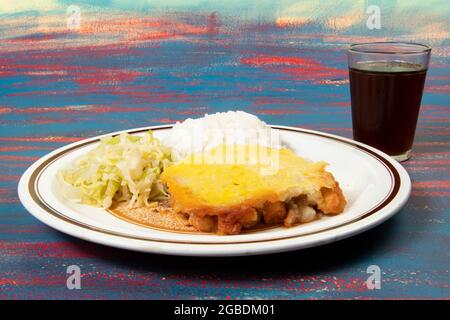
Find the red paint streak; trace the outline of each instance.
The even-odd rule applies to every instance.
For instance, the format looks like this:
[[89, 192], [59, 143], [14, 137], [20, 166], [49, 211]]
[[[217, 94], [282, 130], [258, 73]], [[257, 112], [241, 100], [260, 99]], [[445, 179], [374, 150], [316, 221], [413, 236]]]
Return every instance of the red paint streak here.
[[[347, 71], [342, 70], [334, 68], [322, 66], [323, 67], [309, 68], [311, 67], [304, 68], [306, 67], [288, 68], [282, 68], [281, 71], [287, 74], [294, 76], [298, 80], [306, 80], [304, 81], [313, 80], [321, 80], [325, 78], [329, 78], [344, 77], [347, 75]], [[320, 84], [328, 84], [328, 82], [321, 81]], [[336, 84], [335, 82], [329, 82], [329, 84]], [[340, 82], [337, 84], [341, 84]]]
[[[65, 106], [63, 107], [47, 107], [25, 108], [3, 108], [3, 113], [29, 114], [38, 113], [65, 112], [63, 113], [78, 112], [82, 111], [85, 109], [89, 109], [89, 107], [83, 107]], [[2, 110], [2, 108], [0, 108], [0, 113]]]
[[0, 107], [0, 114], [2, 114], [12, 112], [13, 109], [12, 108]]
[[304, 105], [305, 101], [292, 98], [278, 97], [270, 97], [267, 96], [263, 97], [258, 97], [253, 103], [254, 106], [259, 106], [275, 104], [279, 105], [279, 104], [300, 105]]
[[413, 185], [414, 188], [425, 189], [445, 188], [449, 188], [450, 190], [450, 180], [436, 180], [432, 181], [426, 181], [414, 182]]
[[[72, 114], [89, 113], [99, 114], [108, 113], [119, 113], [142, 112], [147, 112], [151, 111], [184, 115], [202, 115], [206, 112], [207, 108], [183, 109], [170, 109], [150, 107], [125, 107], [117, 106], [95, 105], [84, 105], [82, 106], [47, 107], [29, 108], [3, 108], [5, 113], [9, 112], [19, 114], [31, 114], [54, 113]], [[187, 98], [189, 95], [174, 95], [168, 94], [160, 95], [154, 99], [166, 100], [170, 100], [172, 98]], [[141, 96], [149, 96], [149, 92], [144, 92]], [[49, 119], [51, 118], [34, 118], [38, 121], [40, 119]], [[131, 95], [138, 95], [138, 92], [132, 92]], [[129, 94], [123, 92], [118, 94]], [[55, 121], [60, 121], [57, 119], [51, 119]], [[60, 120], [64, 122], [64, 119]]]
[[0, 160], [6, 160], [23, 161], [35, 161], [39, 159], [38, 157], [30, 157], [24, 156], [6, 155], [0, 155]]
[[351, 103], [349, 102], [330, 102], [332, 103], [327, 103], [327, 106], [332, 106], [347, 107], [351, 107]]
[[[160, 285], [153, 276], [148, 273], [145, 275], [141, 275], [130, 273], [125, 274], [119, 273], [112, 273], [90, 272], [88, 273], [81, 273], [80, 278], [81, 276], [82, 287], [87, 288], [101, 287], [105, 288], [130, 287], [157, 287]], [[65, 268], [61, 266], [61, 272], [54, 274], [46, 274], [42, 275], [42, 273], [33, 274], [25, 273], [27, 274], [12, 272], [14, 273], [0, 274], [0, 286], [29, 287], [65, 287], [67, 279], [67, 275], [65, 272]], [[60, 295], [58, 298], [62, 298]]]
[[[445, 136], [450, 135], [450, 130], [444, 130], [440, 131], [436, 130], [430, 130], [426, 132], [422, 132], [422, 127], [419, 127], [419, 131], [415, 134], [421, 136], [429, 136], [430, 134], [436, 136], [436, 135]], [[435, 122], [437, 121], [432, 121]]]
[[413, 144], [416, 146], [450, 146], [450, 142], [436, 142], [432, 141], [434, 142], [417, 142]]
[[0, 166], [3, 167], [7, 167], [5, 168], [9, 169], [13, 167], [18, 168], [23, 167], [21, 168], [27, 167], [30, 165], [26, 163], [14, 163], [4, 162], [0, 162]]
[[414, 190], [411, 192], [413, 196], [430, 197], [450, 197], [450, 192], [442, 191], [414, 191]]
[[154, 122], [162, 123], [167, 124], [171, 124], [175, 123], [180, 120], [168, 118], [160, 118], [158, 119], [150, 119]]
[[33, 50], [33, 58], [37, 60], [46, 59], [56, 60], [57, 59], [65, 59], [73, 57], [82, 58], [102, 57], [109, 56], [140, 56], [141, 52], [125, 44], [118, 43], [110, 44], [82, 45], [71, 47], [67, 47], [63, 49], [56, 49], [54, 43], [51, 43], [47, 46], [36, 47], [36, 43], [32, 43], [28, 48], [23, 48], [19, 51], [14, 51], [15, 57], [12, 59], [0, 59], [0, 64], [7, 60], [10, 63], [15, 63], [24, 61], [28, 61], [29, 57], [29, 53], [27, 49]]
[[50, 107], [42, 107], [20, 108], [14, 108], [16, 109], [8, 108], [4, 108], [7, 109], [4, 113], [9, 112], [20, 114], [30, 114], [53, 113], [75, 114], [82, 113], [99, 113], [122, 112], [139, 112], [146, 111], [149, 109], [144, 107], [138, 108], [116, 107], [101, 105], [83, 105], [79, 106], [72, 106]]
[[43, 231], [48, 231], [47, 227], [39, 225], [40, 226], [32, 225], [15, 225], [13, 228], [9, 225], [0, 225], [0, 233], [5, 234], [16, 234], [14, 233], [23, 234], [28, 234], [37, 233]]
[[[409, 166], [424, 165], [449, 165], [450, 163], [450, 159], [446, 159], [442, 160], [409, 160], [408, 163], [405, 164]], [[414, 155], [413, 156], [414, 158]]]
[[88, 287], [92, 287], [98, 285], [99, 282], [101, 282], [103, 286], [110, 287], [124, 286], [141, 287], [158, 287], [160, 283], [156, 282], [156, 278], [150, 275], [141, 275], [130, 273], [126, 274], [118, 273], [114, 274], [104, 273], [96, 273], [92, 274], [85, 274], [83, 279], [83, 283]]
[[175, 39], [179, 38], [182, 35], [177, 34], [173, 32], [171, 33], [163, 31], [151, 31], [153, 32], [144, 33], [134, 38], [130, 39], [131, 40], [137, 40], [141, 41], [156, 40]]
[[441, 81], [446, 81], [450, 80], [450, 77], [448, 76], [431, 76], [426, 78], [428, 79], [426, 80], [434, 81], [438, 81], [443, 80]]
[[419, 130], [426, 129], [430, 129], [434, 130], [439, 129], [444, 130], [449, 128], [446, 126], [438, 126], [432, 125], [434, 126], [428, 126], [420, 124], [418, 128]]
[[417, 157], [422, 157], [439, 156], [445, 156], [450, 155], [450, 151], [445, 151], [443, 152], [433, 152], [419, 153], [414, 152], [414, 156]]
[[19, 181], [20, 177], [21, 176], [15, 175], [2, 175], [4, 174], [0, 175], [0, 181]]
[[43, 41], [54, 40], [65, 36], [69, 34], [68, 33], [62, 32], [54, 32], [56, 33], [38, 34], [34, 34], [26, 36], [22, 36], [10, 39], [6, 39], [3, 41], [7, 42], [11, 42], [13, 43], [18, 42], [22, 42], [31, 43]]
[[450, 123], [450, 118], [441, 117], [425, 116], [420, 117], [423, 118], [429, 118], [427, 119], [421, 119], [422, 122], [433, 123]]
[[[61, 124], [68, 123], [74, 123], [75, 121], [75, 119], [65, 118], [58, 119], [54, 118], [42, 117], [34, 117], [30, 122], [30, 123], [35, 124], [44, 124], [63, 123]], [[84, 119], [77, 118], [76, 121], [81, 121]]]
[[421, 111], [443, 111], [450, 112], [449, 108], [447, 106], [439, 105], [425, 105], [421, 106]]
[[65, 275], [54, 275], [42, 277], [33, 277], [29, 276], [25, 277], [25, 276], [10, 278], [0, 278], [0, 286], [16, 286], [14, 287], [21, 286], [55, 286], [59, 285], [60, 286], [65, 285], [67, 279]]
[[217, 28], [212, 29], [208, 27], [211, 24], [209, 20], [205, 21], [205, 25], [199, 26], [182, 22], [176, 19], [158, 19], [138, 18], [121, 18], [104, 21], [103, 20], [91, 21], [82, 25], [81, 33], [95, 35], [101, 33], [121, 36], [125, 41], [158, 40], [172, 38], [177, 38], [181, 36], [209, 34], [214, 34], [217, 32]]
[[[149, 103], [158, 103], [171, 102], [176, 103], [193, 102], [189, 94], [177, 93], [150, 92], [146, 91], [123, 91], [119, 88], [111, 88], [107, 90], [98, 90], [94, 88], [91, 88], [87, 91], [93, 90], [98, 93], [103, 93], [126, 97], [138, 100], [139, 101]], [[84, 90], [77, 93], [79, 95], [89, 95], [93, 92], [88, 92]], [[147, 108], [147, 110], [151, 110], [151, 108]]]
[[22, 151], [37, 150], [52, 150], [55, 149], [51, 147], [37, 146], [0, 146], [0, 152]]
[[[196, 16], [202, 19], [201, 23], [187, 23], [177, 18], [166, 18], [132, 17], [127, 16], [118, 18], [110, 17], [104, 18], [108, 15], [99, 15], [97, 19], [87, 19], [82, 24], [80, 30], [75, 33], [68, 33], [63, 25], [59, 23], [49, 28], [39, 32], [43, 34], [17, 38], [9, 42], [6, 48], [8, 52], [13, 52], [18, 55], [18, 61], [26, 61], [29, 57], [28, 52], [33, 50], [33, 58], [63, 58], [74, 57], [88, 59], [94, 57], [102, 57], [114, 55], [140, 55], [145, 54], [137, 48], [140, 42], [145, 42], [146, 46], [158, 46], [162, 40], [170, 40], [199, 35], [217, 35], [220, 30], [220, 20], [218, 16], [208, 15]], [[97, 39], [96, 43], [92, 45], [85, 45], [86, 42], [92, 42]], [[71, 37], [76, 33], [79, 37]], [[54, 48], [64, 48], [59, 50]]]
[[449, 110], [443, 111], [433, 111], [429, 113], [432, 115], [446, 115], [450, 114], [450, 108]]
[[298, 57], [271, 56], [263, 55], [259, 55], [254, 57], [242, 58], [241, 63], [254, 66], [267, 68], [273, 71], [287, 74], [295, 77], [296, 80], [313, 81], [318, 82], [320, 79], [321, 83], [327, 83], [322, 81], [325, 79], [332, 80], [329, 78], [343, 77], [347, 77], [348, 71], [327, 66], [322, 64], [316, 60]]
[[281, 65], [300, 66], [304, 67], [308, 66], [315, 67], [318, 63], [314, 60], [297, 57], [293, 57], [271, 56], [260, 56], [262, 55], [254, 57], [244, 58], [241, 59], [241, 63], [260, 67], [270, 65], [270, 66], [277, 65]]
[[[99, 68], [95, 68], [95, 70], [90, 72], [87, 74], [83, 74], [73, 79], [75, 82], [81, 86], [106, 85], [115, 85], [128, 82], [133, 82], [137, 77], [145, 75], [149, 76], [152, 74], [138, 71], [128, 70], [107, 69]], [[81, 68], [82, 73], [86, 67]], [[91, 67], [87, 69], [92, 69]]]
[[36, 257], [59, 258], [92, 258], [96, 257], [96, 253], [92, 250], [85, 250], [80, 246], [78, 246], [69, 242], [40, 242], [36, 243], [26, 242], [10, 242], [0, 241], [0, 252], [2, 256], [19, 256]]
[[42, 137], [0, 137], [0, 141], [12, 141], [33, 142], [58, 142], [56, 143], [63, 142], [74, 142], [79, 141], [84, 138], [78, 137], [74, 137], [54, 136], [46, 136]]
[[88, 21], [82, 25], [80, 32], [86, 34], [93, 34], [93, 35], [101, 33], [114, 34], [120, 34], [124, 33], [127, 34], [133, 30], [137, 31], [141, 29], [154, 29], [161, 28], [170, 21], [143, 18], [135, 17], [128, 17], [126, 18], [116, 18], [108, 19], [106, 22], [105, 19], [100, 19], [92, 21]]
[[15, 198], [0, 198], [0, 203], [19, 203], [19, 199]]
[[[122, 96], [132, 99], [136, 99], [140, 102], [151, 103], [161, 103], [168, 102], [177, 103], [192, 102], [191, 95], [179, 93], [166, 93], [142, 91], [124, 91], [118, 86], [110, 86], [102, 87], [88, 86], [83, 88], [71, 90], [46, 91], [44, 90], [28, 92], [23, 92], [6, 95], [12, 97], [17, 97], [61, 95], [66, 95], [70, 96], [74, 95], [81, 96], [90, 96], [93, 94], [108, 94]], [[126, 108], [126, 110], [133, 111], [133, 108]], [[140, 108], [139, 111], [144, 111], [144, 108]], [[146, 109], [151, 111], [151, 108]]]
[[337, 131], [350, 132], [353, 130], [350, 128], [341, 128], [325, 127], [321, 127], [313, 125], [314, 126], [303, 125], [299, 125], [296, 127], [304, 128], [308, 128], [314, 130], [331, 131]]
[[0, 188], [0, 194], [11, 194], [11, 192], [12, 190], [8, 188]]
[[177, 22], [179, 21], [171, 21], [170, 24], [165, 26], [164, 30], [144, 30], [137, 32], [137, 36], [133, 35], [128, 38], [129, 41], [142, 41], [165, 40], [169, 39], [173, 40], [183, 38], [189, 36], [211, 34], [209, 29], [205, 26], [198, 26]]
[[446, 167], [416, 167], [408, 167], [407, 165], [407, 170], [409, 171], [426, 172], [435, 171], [439, 171], [448, 172], [448, 168]]
[[24, 64], [17, 60], [9, 59], [0, 59], [0, 63], [3, 67], [2, 71], [11, 71], [18, 75], [29, 75], [32, 71], [31, 75], [42, 75], [58, 77], [62, 75], [69, 75], [69, 79], [81, 86], [106, 85], [116, 85], [135, 81], [137, 77], [144, 76], [151, 76], [152, 74], [148, 72], [143, 72], [135, 70], [131, 70], [115, 68], [109, 68], [88, 66], [76, 65], [67, 65], [55, 63], [51, 64], [45, 64], [41, 63], [37, 64]]
[[259, 109], [261, 110], [256, 110], [253, 112], [257, 114], [272, 115], [280, 115], [299, 114], [303, 114], [307, 113], [301, 110], [295, 110], [277, 109]]
[[430, 86], [426, 86], [424, 90], [426, 92], [435, 93], [446, 94], [450, 94], [450, 85], [428, 85]]

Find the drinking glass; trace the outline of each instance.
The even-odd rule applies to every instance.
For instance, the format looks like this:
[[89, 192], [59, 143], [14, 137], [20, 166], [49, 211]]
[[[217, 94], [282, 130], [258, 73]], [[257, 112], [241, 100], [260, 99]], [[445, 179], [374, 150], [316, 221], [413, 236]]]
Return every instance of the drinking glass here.
[[383, 151], [400, 162], [408, 159], [412, 148], [425, 80], [430, 58], [431, 48], [425, 45], [413, 43], [390, 42], [352, 44], [348, 51], [348, 60], [350, 85], [352, 116], [353, 136], [355, 140], [365, 143]]

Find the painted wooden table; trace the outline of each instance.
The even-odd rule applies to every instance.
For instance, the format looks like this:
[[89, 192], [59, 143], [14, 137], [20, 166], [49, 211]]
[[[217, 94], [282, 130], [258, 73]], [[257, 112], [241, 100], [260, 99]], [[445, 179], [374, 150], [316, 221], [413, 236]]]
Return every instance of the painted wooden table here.
[[[369, 31], [354, 23], [350, 31], [345, 20], [335, 20], [334, 24], [305, 22], [299, 18], [249, 18], [247, 10], [219, 13], [211, 9], [159, 11], [86, 10], [82, 6], [80, 26], [74, 21], [69, 22], [65, 11], [3, 13], [0, 27], [0, 299], [125, 298], [154, 299], [182, 298], [195, 299], [404, 298], [450, 298], [450, 150], [450, 65], [447, 28], [433, 27], [426, 33], [401, 35], [401, 39], [430, 41], [433, 45], [433, 58], [427, 80], [412, 158], [404, 164], [413, 181], [412, 195], [405, 208], [389, 221], [370, 231], [347, 240], [318, 248], [269, 256], [234, 258], [190, 258], [134, 253], [93, 244], [67, 236], [44, 225], [28, 214], [18, 200], [16, 189], [20, 176], [31, 163], [57, 147], [88, 137], [129, 128], [170, 123], [190, 117], [231, 109], [242, 109], [257, 115], [268, 123], [303, 127], [351, 137], [351, 119], [345, 49], [350, 42], [386, 40], [390, 31]], [[78, 264], [82, 274], [80, 290], [67, 290], [66, 285], [66, 267]], [[366, 270], [372, 264], [381, 268], [381, 290], [369, 290], [365, 282], [368, 277]]]

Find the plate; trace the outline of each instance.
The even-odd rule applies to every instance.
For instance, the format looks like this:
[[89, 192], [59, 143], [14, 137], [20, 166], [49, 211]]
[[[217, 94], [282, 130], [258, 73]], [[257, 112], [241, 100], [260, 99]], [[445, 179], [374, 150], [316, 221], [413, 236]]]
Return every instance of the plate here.
[[[300, 156], [316, 161], [323, 160], [329, 163], [328, 169], [339, 183], [348, 202], [344, 212], [336, 216], [325, 216], [313, 222], [289, 228], [280, 227], [262, 230], [256, 232], [230, 236], [181, 232], [171, 232], [140, 225], [122, 219], [104, 209], [71, 202], [63, 198], [58, 189], [56, 172], [77, 157], [94, 148], [99, 142], [100, 136], [74, 143], [56, 150], [38, 160], [26, 170], [19, 182], [18, 191], [20, 200], [27, 210], [38, 219], [49, 226], [74, 237], [101, 244], [131, 250], [161, 254], [197, 256], [231, 256], [265, 254], [294, 250], [316, 246], [340, 240], [362, 232], [379, 224], [398, 212], [408, 199], [411, 189], [411, 181], [406, 171], [399, 163], [379, 150], [358, 142], [338, 136], [305, 129], [282, 126], [271, 126], [279, 131], [282, 141]], [[171, 126], [147, 127], [112, 133], [114, 135], [124, 132], [135, 135], [140, 135], [151, 129], [155, 136], [163, 140], [169, 134]]]

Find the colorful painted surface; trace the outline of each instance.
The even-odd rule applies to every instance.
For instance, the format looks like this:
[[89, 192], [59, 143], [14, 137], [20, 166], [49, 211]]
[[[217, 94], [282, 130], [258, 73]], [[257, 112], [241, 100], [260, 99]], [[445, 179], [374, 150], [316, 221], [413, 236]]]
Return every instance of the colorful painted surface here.
[[[285, 1], [226, 2], [190, 1], [188, 6], [181, 1], [160, 1], [158, 5], [143, 1], [78, 1], [81, 22], [77, 28], [77, 10], [65, 12], [72, 2], [59, 0], [40, 1], [1, 1], [0, 9], [0, 299], [122, 298], [159, 299], [177, 298], [212, 299], [390, 298], [450, 298], [450, 125], [450, 92], [449, 7], [445, 1], [321, 1]], [[242, 109], [256, 114], [269, 123], [304, 127], [351, 137], [351, 121], [345, 48], [349, 43], [390, 39], [423, 42], [433, 45], [433, 58], [427, 80], [412, 159], [404, 164], [413, 181], [412, 196], [404, 209], [389, 221], [371, 231], [344, 241], [318, 248], [270, 256], [218, 259], [184, 258], [133, 253], [84, 242], [50, 229], [28, 214], [19, 202], [16, 189], [21, 174], [35, 160], [59, 146], [88, 137], [128, 128], [170, 123], [203, 114], [231, 109]], [[369, 290], [365, 283], [369, 265], [378, 265], [383, 273], [381, 290]], [[80, 266], [82, 274], [82, 290], [68, 290], [66, 268], [73, 264]], [[376, 4], [381, 10], [381, 29], [368, 29], [366, 7]]]

